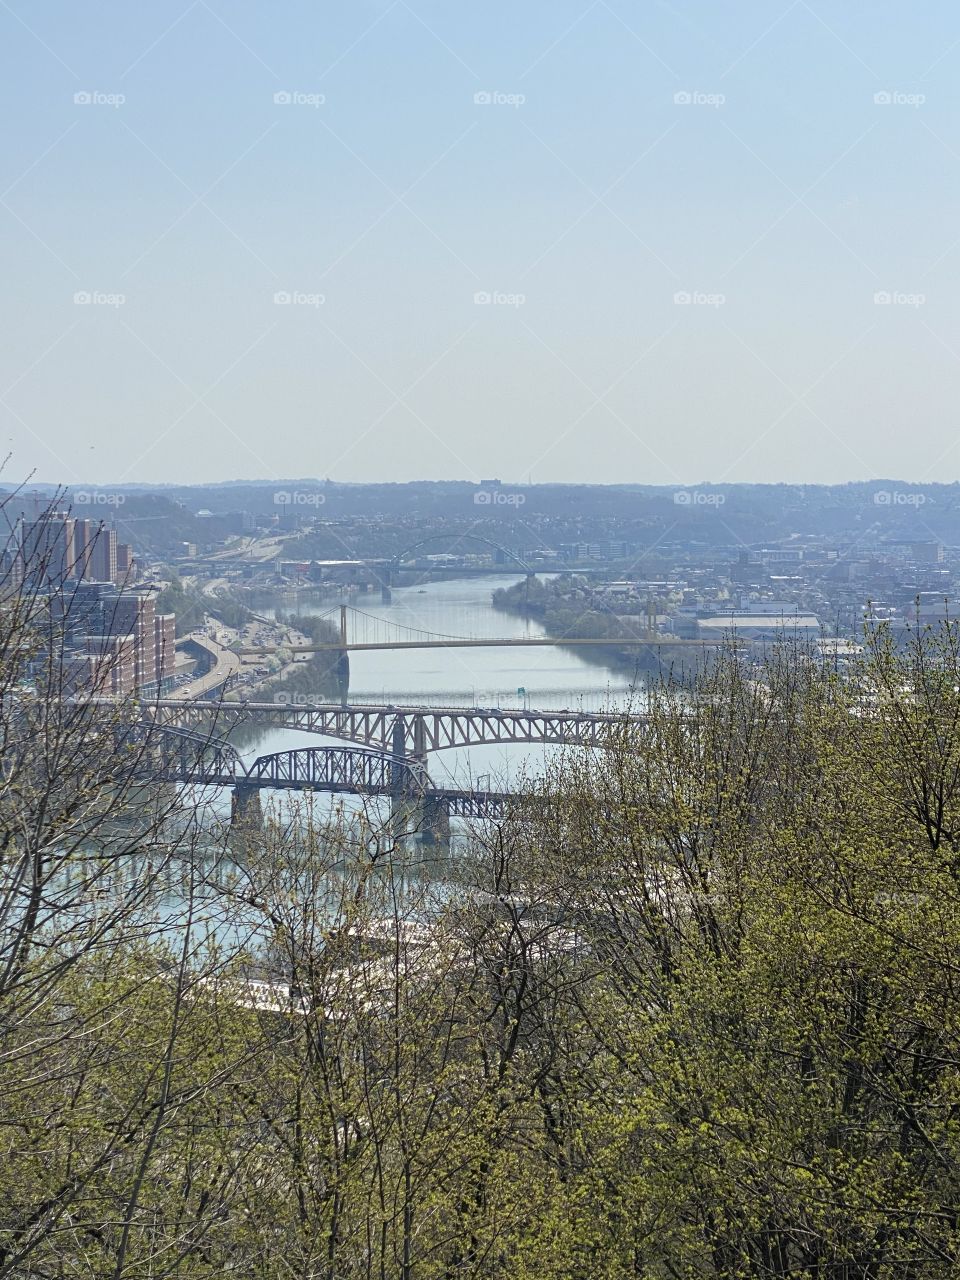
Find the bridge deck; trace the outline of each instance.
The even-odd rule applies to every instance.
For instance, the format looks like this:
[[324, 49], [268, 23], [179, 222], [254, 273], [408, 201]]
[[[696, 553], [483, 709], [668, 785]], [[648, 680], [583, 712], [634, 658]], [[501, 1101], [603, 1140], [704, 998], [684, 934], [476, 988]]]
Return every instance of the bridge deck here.
[[[283, 646], [284, 650], [293, 653], [347, 652], [389, 650], [411, 650], [441, 648], [526, 647], [586, 647], [676, 649], [703, 649], [720, 647], [724, 642], [719, 636], [699, 639], [651, 637], [585, 638], [522, 637], [518, 638], [462, 638], [357, 642], [327, 642], [308, 645]], [[275, 646], [243, 646], [233, 651], [242, 656], [274, 655], [279, 649]]]
[[202, 723], [208, 716], [218, 721], [232, 716], [251, 723], [269, 723], [372, 747], [378, 750], [422, 759], [429, 752], [487, 744], [515, 743], [601, 747], [609, 743], [610, 735], [626, 723], [642, 724], [647, 718], [638, 713], [488, 709], [478, 708], [433, 708], [418, 706], [310, 703], [292, 705], [288, 703], [189, 701], [160, 698], [144, 709], [177, 724]]

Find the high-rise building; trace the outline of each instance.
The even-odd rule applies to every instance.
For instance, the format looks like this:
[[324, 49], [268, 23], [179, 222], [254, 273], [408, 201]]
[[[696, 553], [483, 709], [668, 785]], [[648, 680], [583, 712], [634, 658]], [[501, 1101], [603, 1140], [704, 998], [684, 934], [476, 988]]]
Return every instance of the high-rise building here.
[[46, 512], [37, 520], [24, 521], [21, 527], [19, 551], [23, 566], [22, 573], [25, 580], [57, 586], [71, 577], [74, 563], [74, 520], [65, 512]]
[[154, 598], [133, 592], [116, 595], [109, 607], [108, 632], [112, 635], [128, 635], [133, 637], [133, 646], [135, 670], [135, 683], [138, 688], [157, 682], [157, 653], [156, 608]]
[[80, 581], [66, 597], [56, 594], [51, 599], [51, 616], [65, 629], [65, 642], [70, 662], [70, 678], [90, 689], [100, 686], [104, 693], [130, 693], [136, 690], [155, 691], [173, 676], [176, 658], [175, 614], [157, 614], [155, 599], [149, 594], [118, 590], [114, 584]]
[[125, 543], [117, 543], [117, 566], [115, 582], [119, 585], [128, 585], [133, 581], [134, 573], [134, 560], [132, 547]]
[[83, 580], [92, 579], [92, 559], [98, 525], [93, 521], [85, 518], [77, 518], [74, 522], [73, 557], [73, 572], [71, 576]]
[[101, 524], [96, 531], [90, 558], [90, 578], [99, 582], [117, 582], [117, 538], [116, 529]]
[[82, 637], [82, 646], [66, 656], [64, 667], [64, 683], [69, 690], [83, 689], [85, 693], [99, 696], [132, 694], [136, 688], [136, 672], [133, 636], [114, 636], [94, 634]]

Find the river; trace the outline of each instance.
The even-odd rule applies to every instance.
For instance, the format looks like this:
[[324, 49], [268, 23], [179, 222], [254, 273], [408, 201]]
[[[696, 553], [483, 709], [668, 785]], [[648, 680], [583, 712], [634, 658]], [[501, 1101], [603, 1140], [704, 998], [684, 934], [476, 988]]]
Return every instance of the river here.
[[[349, 698], [350, 703], [443, 705], [464, 707], [605, 710], [625, 705], [632, 697], [631, 679], [627, 675], [586, 660], [575, 651], [552, 647], [506, 648], [355, 651], [350, 654], [351, 676]], [[425, 585], [393, 589], [392, 604], [382, 604], [378, 595], [351, 596], [349, 603], [373, 617], [423, 631], [451, 636], [522, 638], [546, 634], [539, 623], [491, 608], [492, 591], [515, 583], [515, 574], [433, 582]], [[492, 745], [445, 751], [430, 756], [430, 774], [437, 785], [468, 785], [472, 779], [488, 778], [491, 788], [509, 784], [523, 774], [537, 773], [544, 765], [544, 747], [526, 745]], [[332, 741], [290, 729], [267, 729], [244, 754], [249, 757]], [[297, 610], [303, 614], [330, 614], [331, 602], [302, 601]]]

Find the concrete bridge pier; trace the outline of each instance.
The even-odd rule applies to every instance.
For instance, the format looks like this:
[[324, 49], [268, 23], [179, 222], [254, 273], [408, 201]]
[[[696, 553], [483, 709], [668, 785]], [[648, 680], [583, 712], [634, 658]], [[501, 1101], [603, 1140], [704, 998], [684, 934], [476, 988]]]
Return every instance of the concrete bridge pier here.
[[233, 788], [231, 806], [231, 827], [254, 831], [262, 829], [263, 821], [262, 807], [259, 788], [248, 783], [237, 782]]
[[346, 705], [349, 700], [350, 670], [349, 655], [346, 650], [341, 650], [338, 654], [336, 664], [336, 674], [339, 698], [342, 705]]
[[450, 820], [446, 807], [440, 798], [435, 796], [425, 796], [420, 806], [419, 827], [424, 845], [443, 853], [449, 852], [450, 844]]
[[391, 830], [394, 839], [402, 841], [408, 833], [411, 815], [411, 807], [408, 786], [408, 773], [401, 763], [405, 753], [405, 717], [401, 714], [397, 714], [392, 727], [392, 760], [390, 764]]

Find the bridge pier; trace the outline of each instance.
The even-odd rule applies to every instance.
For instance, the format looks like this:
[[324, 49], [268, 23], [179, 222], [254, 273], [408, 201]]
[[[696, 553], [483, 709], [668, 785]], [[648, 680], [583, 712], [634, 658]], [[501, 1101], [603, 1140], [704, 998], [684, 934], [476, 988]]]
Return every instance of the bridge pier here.
[[408, 833], [411, 815], [411, 798], [409, 792], [407, 774], [400, 763], [405, 754], [405, 717], [401, 714], [396, 714], [392, 728], [392, 759], [390, 764], [389, 775], [391, 807], [391, 834], [395, 840], [402, 841]]
[[231, 828], [239, 827], [250, 831], [261, 830], [263, 821], [260, 788], [238, 781], [232, 790], [231, 811]]
[[341, 650], [338, 655], [336, 665], [336, 676], [340, 701], [342, 705], [346, 705], [349, 700], [350, 670], [349, 655], [346, 650]]
[[423, 843], [444, 853], [449, 852], [450, 844], [450, 820], [447, 808], [440, 796], [425, 796], [420, 807], [420, 828]]

